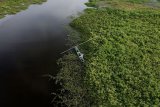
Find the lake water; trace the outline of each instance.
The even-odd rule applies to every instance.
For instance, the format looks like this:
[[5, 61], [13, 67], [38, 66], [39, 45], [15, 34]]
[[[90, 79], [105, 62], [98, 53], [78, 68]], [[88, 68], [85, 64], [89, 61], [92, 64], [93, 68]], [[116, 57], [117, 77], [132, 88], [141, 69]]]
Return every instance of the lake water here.
[[78, 14], [78, 12], [82, 12], [86, 7], [84, 4], [88, 0], [50, 0], [40, 5], [32, 5], [26, 10], [19, 13], [15, 15], [10, 15], [0, 20], [0, 107], [51, 107], [50, 100], [51, 102], [50, 89], [56, 90], [57, 87], [53, 85], [51, 86], [49, 85], [48, 78], [42, 76], [49, 73], [56, 74], [58, 70], [56, 63], [57, 59], [60, 58], [60, 53], [66, 49], [65, 45], [66, 43], [67, 32], [65, 27], [70, 23], [71, 19], [70, 17]]

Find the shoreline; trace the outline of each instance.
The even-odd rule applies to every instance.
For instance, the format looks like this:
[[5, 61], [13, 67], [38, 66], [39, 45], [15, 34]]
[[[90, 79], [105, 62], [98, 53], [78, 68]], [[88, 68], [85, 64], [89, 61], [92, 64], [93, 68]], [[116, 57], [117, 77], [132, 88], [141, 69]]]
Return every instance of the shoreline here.
[[4, 18], [6, 14], [7, 15], [12, 15], [17, 13], [21, 11], [22, 10], [24, 10], [28, 8], [28, 6], [32, 5], [33, 4], [40, 4], [46, 1], [47, 0], [28, 0], [30, 1], [26, 0], [20, 0], [14, 1], [2, 0], [4, 1], [0, 1], [0, 19]]

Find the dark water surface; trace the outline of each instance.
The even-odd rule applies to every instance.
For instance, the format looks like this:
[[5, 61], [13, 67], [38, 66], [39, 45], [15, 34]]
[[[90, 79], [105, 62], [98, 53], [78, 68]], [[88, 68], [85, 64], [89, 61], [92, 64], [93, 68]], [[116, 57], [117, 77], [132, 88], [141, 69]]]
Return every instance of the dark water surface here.
[[[49, 0], [41, 5], [34, 5], [30, 6], [27, 10], [21, 12], [15, 15], [8, 16], [5, 18], [0, 20], [0, 107], [47, 107], [51, 106], [50, 103], [50, 95], [48, 79], [41, 76], [45, 74], [51, 73], [56, 74], [57, 70], [56, 61], [60, 56], [60, 51], [61, 53], [65, 48], [66, 41], [65, 41], [67, 33], [65, 28], [71, 20], [70, 16], [75, 15], [79, 12], [83, 12], [82, 11], [85, 7], [83, 3], [88, 1], [86, 0]], [[52, 86], [53, 89], [57, 87]]]

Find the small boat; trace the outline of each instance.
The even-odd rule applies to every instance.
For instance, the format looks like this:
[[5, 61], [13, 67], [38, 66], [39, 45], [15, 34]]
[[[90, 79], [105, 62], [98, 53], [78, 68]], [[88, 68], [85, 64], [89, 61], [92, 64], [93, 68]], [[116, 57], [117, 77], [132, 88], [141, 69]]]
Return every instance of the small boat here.
[[77, 46], [74, 46], [74, 48], [81, 62], [84, 62], [84, 57], [83, 59], [84, 54], [80, 52]]
[[[84, 58], [84, 54], [79, 51], [78, 46], [82, 45], [96, 38], [97, 36], [96, 37], [88, 39], [88, 40], [81, 43], [77, 45], [70, 48], [63, 52], [60, 53], [63, 54], [74, 49], [75, 50], [77, 55], [82, 63], [83, 62], [85, 61]], [[69, 36], [68, 34], [67, 36]]]

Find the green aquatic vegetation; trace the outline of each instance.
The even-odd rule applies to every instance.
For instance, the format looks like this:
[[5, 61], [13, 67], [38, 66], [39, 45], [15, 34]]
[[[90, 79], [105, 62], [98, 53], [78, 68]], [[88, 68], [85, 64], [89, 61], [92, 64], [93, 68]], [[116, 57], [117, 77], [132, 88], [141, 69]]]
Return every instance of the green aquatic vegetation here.
[[93, 7], [91, 6], [96, 6], [97, 3], [102, 2], [106, 2], [104, 1], [108, 2], [106, 1], [115, 2], [120, 2], [118, 3], [122, 2], [126, 2], [137, 3], [143, 3], [151, 1], [149, 0], [89, 0], [89, 2], [85, 4], [88, 4], [86, 5]]
[[[62, 87], [62, 89], [58, 93], [60, 94], [54, 93], [52, 93], [56, 96], [53, 98], [53, 102], [60, 104], [58, 105], [62, 104], [61, 106], [65, 105], [64, 104], [68, 107], [89, 107], [88, 96], [87, 94], [86, 96], [87, 90], [85, 88], [85, 84], [82, 82], [84, 81], [83, 78], [85, 74], [83, 67], [85, 65], [82, 65], [79, 61], [79, 60], [75, 54], [71, 53], [66, 55], [65, 55], [60, 59], [58, 61], [58, 65], [61, 67], [60, 71], [55, 78], [56, 79], [56, 83], [59, 83]], [[58, 102], [55, 100], [57, 97], [61, 99], [63, 101], [59, 102]]]
[[62, 100], [61, 104], [62, 103], [70, 107], [72, 106], [81, 107], [113, 107], [111, 106], [120, 107], [135, 107], [139, 106], [146, 107], [160, 107], [160, 12], [159, 8], [153, 8], [146, 5], [146, 4], [152, 2], [149, 0], [91, 0], [87, 5], [93, 6], [98, 8], [90, 8], [85, 10], [84, 14], [77, 18], [72, 21], [70, 25], [77, 32], [72, 32], [68, 39], [72, 45], [81, 43], [92, 38], [92, 40], [83, 45], [79, 47], [81, 51], [85, 54], [85, 63], [80, 63], [77, 56], [71, 51], [66, 55], [58, 61], [61, 68], [59, 73], [57, 75], [56, 79], [62, 86], [61, 94], [57, 96]]
[[47, 0], [3, 0], [1, 1], [0, 2], [0, 18], [1, 18], [8, 14], [14, 14], [18, 12], [27, 8], [30, 4], [34, 4], [41, 3]]
[[127, 11], [115, 9], [107, 8], [101, 9], [87, 9], [84, 15], [74, 20], [71, 24], [73, 28], [82, 33], [81, 38], [81, 42], [82, 42], [90, 38], [97, 38], [81, 47], [85, 53], [86, 62], [85, 70], [86, 74], [84, 78], [88, 90], [88, 93], [91, 97], [91, 102], [96, 102], [91, 105], [102, 106], [104, 107], [109, 106], [124, 106], [128, 107], [141, 106], [153, 106], [157, 107], [160, 106], [160, 25], [160, 10], [143, 10]]
[[[138, 106], [147, 107], [151, 106], [158, 107], [160, 106], [160, 9], [146, 8], [142, 9], [136, 8], [130, 10], [123, 8], [104, 7], [102, 8], [90, 8], [85, 10], [85, 13], [78, 18], [74, 19], [70, 25], [78, 32], [79, 37], [75, 37], [78, 35], [72, 35], [72, 39], [78, 38], [78, 43], [83, 42], [91, 38], [95, 38], [93, 40], [79, 47], [85, 55], [85, 62], [83, 68], [79, 65], [76, 66], [77, 60], [75, 62], [76, 57], [66, 60], [66, 57], [71, 57], [66, 55], [64, 59], [63, 57], [60, 63], [68, 66], [61, 66], [62, 68], [59, 74], [64, 74], [60, 76], [63, 83], [63, 88], [69, 91], [69, 95], [74, 95], [76, 90], [77, 95], [85, 95], [83, 96], [79, 96], [73, 101], [73, 97], [67, 97], [67, 100], [72, 107], [77, 102], [76, 104], [85, 106], [106, 107], [116, 106], [121, 107], [121, 106], [128, 107], [136, 107]], [[65, 78], [68, 73], [72, 74], [79, 72], [83, 72], [83, 73], [78, 82], [70, 84], [68, 82]], [[70, 75], [70, 80], [77, 79], [76, 75]], [[77, 91], [77, 83], [81, 84]], [[77, 71], [73, 68], [79, 66]], [[73, 88], [66, 88], [71, 86]]]
[[154, 8], [160, 8], [160, 4], [158, 0], [157, 1], [155, 0], [89, 0], [91, 1], [85, 4], [90, 7], [94, 7], [98, 8], [107, 7], [121, 9], [129, 10], [142, 9], [147, 9], [147, 8], [151, 9], [151, 7]]

